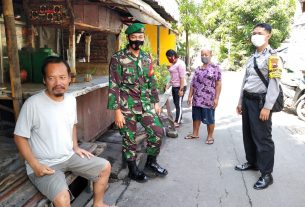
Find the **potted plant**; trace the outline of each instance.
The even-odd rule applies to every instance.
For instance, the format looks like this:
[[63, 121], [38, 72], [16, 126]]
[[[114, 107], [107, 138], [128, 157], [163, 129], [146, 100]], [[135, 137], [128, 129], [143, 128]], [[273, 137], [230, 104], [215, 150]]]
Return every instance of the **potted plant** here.
[[92, 75], [95, 74], [95, 73], [97, 69], [96, 67], [94, 68], [90, 71], [86, 73], [85, 72], [84, 81], [86, 82], [90, 82], [92, 79]]

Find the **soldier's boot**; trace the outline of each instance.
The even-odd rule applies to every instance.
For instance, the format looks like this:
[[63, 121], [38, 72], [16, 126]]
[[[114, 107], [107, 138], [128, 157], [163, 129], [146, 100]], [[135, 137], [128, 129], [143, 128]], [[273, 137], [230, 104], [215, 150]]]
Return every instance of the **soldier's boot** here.
[[128, 161], [129, 175], [128, 173], [129, 178], [138, 182], [146, 182], [148, 179], [144, 172], [139, 170], [137, 166], [136, 161]]
[[157, 174], [159, 176], [166, 176], [168, 173], [168, 171], [164, 168], [159, 165], [156, 160], [156, 156], [154, 156], [148, 155], [147, 157], [147, 161], [145, 167], [145, 168], [150, 170]]

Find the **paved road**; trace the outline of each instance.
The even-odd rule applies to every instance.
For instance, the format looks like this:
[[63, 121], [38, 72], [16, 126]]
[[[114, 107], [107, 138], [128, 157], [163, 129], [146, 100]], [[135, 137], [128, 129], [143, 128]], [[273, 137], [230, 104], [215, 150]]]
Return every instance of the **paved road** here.
[[238, 172], [233, 169], [236, 163], [245, 162], [241, 130], [241, 117], [236, 115], [235, 111], [242, 75], [241, 73], [223, 72], [223, 89], [221, 94], [220, 103], [216, 113], [215, 143], [211, 145], [203, 144], [206, 137], [206, 127], [202, 126], [200, 132], [200, 139], [194, 140], [186, 140], [182, 138], [192, 131], [191, 109], [185, 105], [184, 112], [184, 123], [179, 130], [179, 138], [175, 139], [167, 138], [159, 157], [159, 163], [166, 167], [169, 172], [168, 177], [151, 179], [147, 183], [141, 184], [133, 181], [127, 186], [122, 182], [112, 183], [112, 196], [108, 197], [108, 201], [116, 201], [118, 206], [123, 207], [212, 207], [220, 206], [225, 207], [298, 207], [305, 206], [305, 135], [305, 123], [299, 120], [295, 115], [282, 112], [273, 115], [273, 136], [276, 148], [274, 175], [274, 184], [267, 189], [259, 191], [252, 189], [253, 185], [259, 177], [259, 173], [255, 171], [249, 172]]

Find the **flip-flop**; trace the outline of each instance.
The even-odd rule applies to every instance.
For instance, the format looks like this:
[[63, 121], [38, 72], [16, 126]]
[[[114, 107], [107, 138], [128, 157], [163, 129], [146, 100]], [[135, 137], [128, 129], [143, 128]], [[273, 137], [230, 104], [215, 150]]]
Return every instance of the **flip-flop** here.
[[194, 136], [191, 134], [187, 135], [184, 139], [198, 139], [200, 137], [198, 136]]
[[212, 145], [214, 143], [214, 139], [206, 139], [206, 140], [205, 144]]

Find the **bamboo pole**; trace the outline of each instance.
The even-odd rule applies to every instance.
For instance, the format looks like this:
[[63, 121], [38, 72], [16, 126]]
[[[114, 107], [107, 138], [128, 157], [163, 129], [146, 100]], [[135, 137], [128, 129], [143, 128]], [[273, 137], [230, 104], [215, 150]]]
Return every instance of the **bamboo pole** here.
[[13, 3], [12, 0], [2, 0], [3, 11], [5, 28], [7, 47], [8, 56], [9, 62], [10, 77], [13, 102], [13, 106], [15, 117], [16, 121], [17, 120], [20, 110], [22, 103], [22, 93], [20, 75], [19, 61], [17, 43], [16, 31], [14, 15], [13, 7]]

